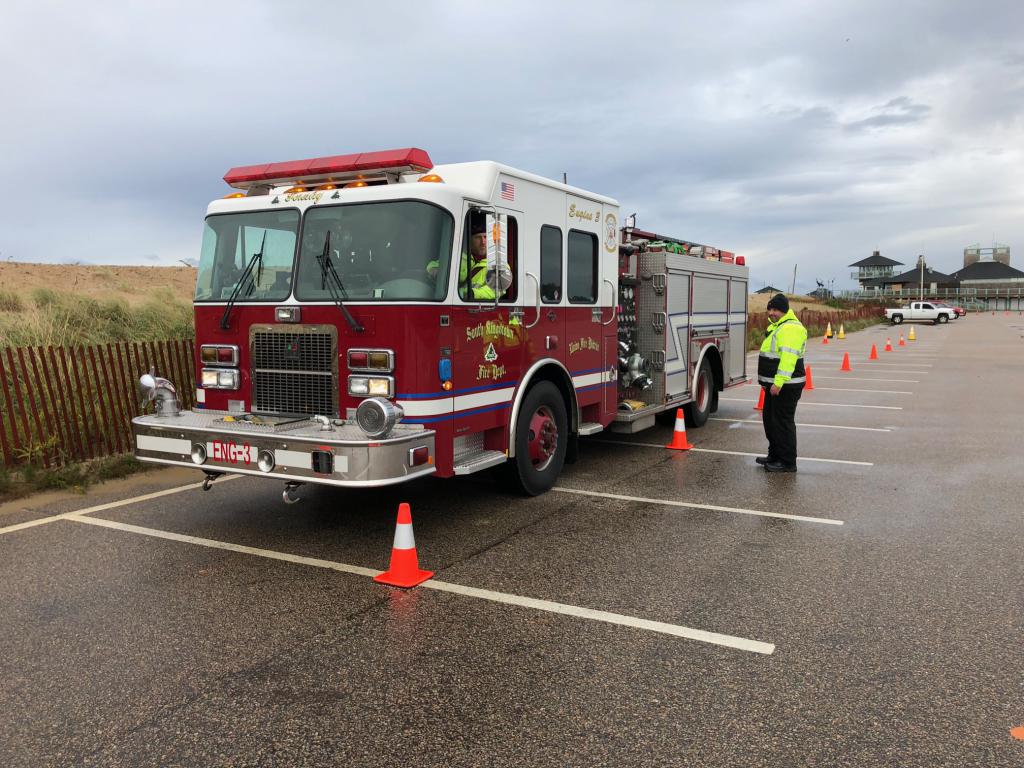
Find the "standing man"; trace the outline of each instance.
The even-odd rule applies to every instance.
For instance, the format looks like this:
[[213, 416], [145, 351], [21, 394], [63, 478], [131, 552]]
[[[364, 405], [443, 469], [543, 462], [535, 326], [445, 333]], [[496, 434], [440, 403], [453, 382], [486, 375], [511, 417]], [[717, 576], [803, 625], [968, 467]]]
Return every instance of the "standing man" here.
[[769, 472], [796, 472], [797, 444], [795, 412], [805, 384], [804, 358], [807, 332], [796, 316], [790, 309], [788, 299], [780, 293], [769, 299], [767, 313], [771, 321], [761, 348], [758, 363], [758, 381], [765, 390], [764, 404], [762, 414], [765, 433], [769, 443], [768, 456], [755, 459]]

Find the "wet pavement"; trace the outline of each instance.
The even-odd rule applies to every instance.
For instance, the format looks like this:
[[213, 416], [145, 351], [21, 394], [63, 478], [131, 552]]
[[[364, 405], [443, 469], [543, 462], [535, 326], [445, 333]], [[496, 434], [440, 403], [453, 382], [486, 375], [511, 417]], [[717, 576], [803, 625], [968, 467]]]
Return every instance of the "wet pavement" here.
[[[104, 505], [195, 483], [192, 472], [157, 472], [88, 495], [17, 503], [0, 510], [0, 706], [0, 766], [584, 765], [589, 766], [1024, 766], [1024, 744], [1009, 733], [1024, 722], [1024, 532], [1022, 528], [1024, 319], [974, 314], [945, 327], [917, 326], [918, 340], [887, 354], [880, 349], [901, 330], [878, 327], [829, 344], [808, 343], [816, 387], [798, 406], [800, 465], [796, 475], [767, 475], [752, 460], [766, 448], [750, 385], [725, 392], [714, 421], [688, 435], [700, 452], [666, 452], [668, 426], [633, 435], [603, 434], [584, 440], [579, 462], [565, 469], [557, 490], [531, 500], [509, 494], [496, 470], [456, 481], [428, 479], [371, 493], [304, 487], [301, 504], [284, 506], [278, 485], [248, 477], [95, 510]], [[425, 586], [408, 592], [381, 586], [347, 566], [380, 571], [387, 565], [398, 502], [411, 502], [421, 561], [444, 583], [482, 591], [464, 595]], [[755, 651], [673, 634], [671, 627], [715, 633], [751, 643]], [[11, 531], [9, 526], [95, 508], [85, 518], [65, 517]], [[851, 353], [852, 373], [838, 372], [843, 351]], [[872, 342], [883, 359], [866, 360]]]

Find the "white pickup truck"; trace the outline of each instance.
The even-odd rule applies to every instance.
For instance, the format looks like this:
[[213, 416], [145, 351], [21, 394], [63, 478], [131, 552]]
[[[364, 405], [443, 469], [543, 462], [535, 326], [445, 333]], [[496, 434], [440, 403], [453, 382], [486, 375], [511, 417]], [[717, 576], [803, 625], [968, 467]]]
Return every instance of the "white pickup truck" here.
[[893, 324], [900, 324], [907, 320], [917, 322], [930, 321], [934, 323], [946, 323], [957, 316], [952, 307], [939, 306], [927, 301], [912, 302], [906, 307], [885, 310], [885, 316]]

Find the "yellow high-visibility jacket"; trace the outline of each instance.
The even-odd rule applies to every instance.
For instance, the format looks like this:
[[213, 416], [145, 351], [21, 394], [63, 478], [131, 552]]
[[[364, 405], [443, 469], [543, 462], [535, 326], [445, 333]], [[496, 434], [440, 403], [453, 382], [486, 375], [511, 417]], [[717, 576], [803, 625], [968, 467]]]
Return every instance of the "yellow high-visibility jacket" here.
[[807, 336], [806, 330], [791, 309], [776, 322], [769, 325], [760, 351], [758, 363], [758, 381], [764, 386], [802, 385], [805, 381], [804, 359]]

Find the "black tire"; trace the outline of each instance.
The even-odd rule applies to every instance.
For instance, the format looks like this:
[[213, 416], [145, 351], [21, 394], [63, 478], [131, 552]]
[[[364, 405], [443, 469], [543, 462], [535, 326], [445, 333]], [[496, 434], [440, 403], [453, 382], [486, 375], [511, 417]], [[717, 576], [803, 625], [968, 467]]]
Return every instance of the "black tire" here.
[[685, 406], [685, 413], [687, 426], [698, 428], [703, 426], [707, 421], [712, 410], [713, 403], [717, 395], [714, 379], [709, 362], [706, 358], [701, 362], [700, 367], [695, 377], [692, 389], [694, 400]]
[[944, 324], [948, 322], [949, 318], [947, 314], [940, 314], [937, 319], [938, 323], [940, 324]]
[[[541, 381], [532, 386], [524, 398], [516, 421], [515, 456], [510, 463], [509, 468], [513, 485], [525, 495], [534, 496], [541, 494], [553, 487], [564, 465], [568, 443], [570, 438], [566, 410], [560, 391], [552, 382]], [[531, 428], [536, 419], [543, 422], [542, 434], [537, 433]]]
[[895, 325], [901, 324], [903, 321], [903, 316], [900, 314], [895, 314], [892, 317], [891, 323]]

